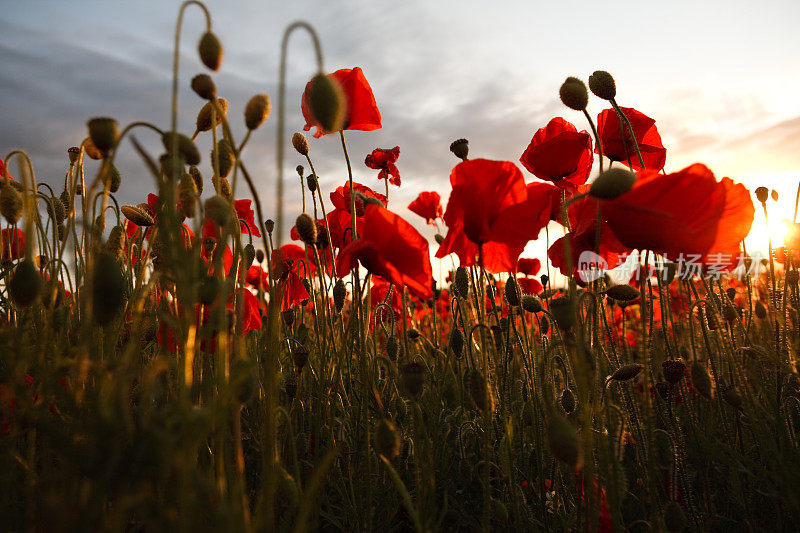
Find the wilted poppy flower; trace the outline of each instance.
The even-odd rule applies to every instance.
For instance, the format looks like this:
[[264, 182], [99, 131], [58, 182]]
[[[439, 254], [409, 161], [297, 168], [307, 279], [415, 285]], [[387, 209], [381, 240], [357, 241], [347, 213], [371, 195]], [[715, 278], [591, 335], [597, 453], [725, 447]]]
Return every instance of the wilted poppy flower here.
[[[611, 160], [621, 162], [627, 166], [629, 161], [633, 169], [642, 169], [640, 164], [626, 124], [623, 121], [621, 129], [619, 118], [613, 108], [604, 110], [598, 115], [598, 134], [602, 144], [603, 154]], [[630, 121], [646, 168], [660, 170], [664, 167], [666, 159], [666, 152], [655, 124], [655, 120], [641, 113], [635, 109], [620, 107], [620, 109]], [[598, 153], [597, 146], [594, 151]]]
[[[381, 117], [371, 88], [359, 66], [352, 69], [340, 69], [328, 75], [338, 82], [344, 94], [347, 105], [347, 110], [342, 130], [352, 130], [371, 131], [381, 128]], [[313, 125], [317, 127], [314, 137], [318, 138], [322, 136], [333, 132], [324, 131], [311, 114], [308, 102], [308, 93], [312, 82], [308, 82], [304, 91], [301, 102], [301, 109], [306, 122], [304, 130], [309, 131]]]
[[434, 224], [435, 219], [441, 217], [443, 212], [440, 195], [436, 192], [432, 191], [423, 191], [418, 196], [408, 207], [409, 210], [425, 219], [427, 224]]
[[380, 206], [370, 204], [366, 206], [364, 216], [358, 226], [358, 239], [345, 246], [339, 253], [336, 264], [339, 275], [348, 272], [360, 262], [370, 273], [381, 277], [399, 287], [405, 286], [416, 296], [427, 300], [431, 295], [432, 270], [427, 240], [404, 219]]
[[700, 262], [721, 262], [728, 266], [735, 262], [740, 243], [750, 231], [755, 212], [749, 190], [726, 177], [718, 182], [710, 169], [701, 164], [694, 164], [678, 172], [664, 175], [654, 170], [641, 171], [632, 189], [617, 199], [603, 202], [603, 211], [610, 227], [621, 243], [631, 248], [645, 249], [665, 255], [674, 260], [682, 254], [687, 261], [691, 255], [700, 256]]
[[[353, 181], [353, 188], [356, 194], [356, 216], [362, 216], [364, 211], [364, 202], [359, 196], [376, 199], [385, 207], [388, 201], [385, 195], [378, 193], [369, 187]], [[330, 197], [333, 204], [337, 209], [345, 210], [349, 215], [351, 207], [350, 188], [348, 181], [343, 186], [337, 187], [335, 191], [330, 193]]]
[[546, 127], [539, 129], [520, 158], [521, 163], [538, 178], [552, 182], [562, 189], [573, 190], [586, 181], [591, 171], [593, 162], [592, 143], [591, 136], [585, 131], [578, 132], [574, 125], [560, 117], [556, 117], [551, 120]]
[[463, 267], [476, 264], [479, 248], [483, 248], [483, 267], [492, 272], [514, 271], [518, 257], [527, 242], [537, 238], [540, 231], [549, 221], [552, 210], [553, 195], [549, 192], [558, 190], [545, 182], [526, 186], [520, 170], [511, 162], [474, 159], [461, 162], [452, 169], [450, 180], [453, 187], [443, 218], [448, 227], [448, 232], [435, 257], [444, 257], [450, 253], [456, 253]]
[[377, 179], [388, 179], [393, 185], [400, 186], [401, 183], [399, 171], [395, 165], [400, 153], [399, 146], [391, 149], [382, 149], [378, 148], [372, 151], [372, 153], [366, 156], [365, 165], [372, 169], [381, 170]]
[[14, 230], [9, 228], [0, 231], [0, 259], [4, 262], [19, 259], [24, 254], [25, 242], [25, 232], [19, 229]]

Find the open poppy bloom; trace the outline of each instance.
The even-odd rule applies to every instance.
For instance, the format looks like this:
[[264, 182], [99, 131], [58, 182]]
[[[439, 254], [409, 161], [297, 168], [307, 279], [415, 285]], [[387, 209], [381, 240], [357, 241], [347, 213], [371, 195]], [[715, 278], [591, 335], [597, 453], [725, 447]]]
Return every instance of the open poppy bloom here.
[[[316, 275], [316, 269], [313, 263], [312, 252], [307, 258], [305, 249], [300, 246], [293, 244], [286, 244], [272, 251], [271, 261], [275, 275], [278, 277], [283, 274], [283, 262], [287, 261], [292, 261], [294, 269], [310, 277]], [[305, 262], [308, 258], [309, 263]]]
[[541, 261], [536, 258], [520, 258], [517, 263], [517, 271], [521, 274], [528, 276], [532, 276], [537, 274], [541, 268]]
[[24, 231], [18, 229], [14, 230], [10, 228], [0, 230], [0, 258], [3, 262], [16, 260], [23, 257], [26, 240]]
[[425, 219], [427, 224], [433, 224], [436, 218], [440, 218], [443, 212], [440, 195], [436, 192], [432, 191], [423, 191], [418, 196], [408, 207], [409, 210]]
[[559, 191], [556, 187], [543, 183], [532, 183], [527, 186], [519, 169], [512, 162], [475, 159], [462, 162], [453, 168], [450, 179], [453, 188], [443, 218], [449, 230], [435, 257], [443, 258], [450, 253], [457, 253], [462, 266], [475, 265], [482, 246], [484, 268], [495, 273], [515, 270], [517, 259], [528, 241], [535, 239], [548, 222], [552, 211], [553, 196], [549, 191]]
[[[601, 141], [604, 155], [613, 161], [619, 161], [626, 165], [630, 162], [630, 166], [635, 169], [643, 169], [640, 164], [626, 124], [624, 120], [620, 126], [620, 120], [613, 108], [602, 111], [598, 116], [597, 130]], [[619, 107], [631, 123], [636, 140], [646, 168], [660, 170], [664, 167], [666, 159], [666, 152], [655, 124], [655, 120], [632, 108]], [[599, 153], [596, 146], [594, 152]]]
[[272, 257], [273, 272], [275, 277], [280, 280], [281, 298], [281, 310], [285, 311], [296, 305], [303, 305], [311, 298], [303, 283], [301, 277], [297, 274], [300, 264], [296, 248], [302, 252], [302, 258], [305, 259], [305, 252], [299, 247], [295, 245], [286, 245], [273, 252]]
[[[359, 66], [352, 69], [339, 69], [328, 76], [338, 82], [346, 100], [347, 110], [342, 130], [348, 130], [372, 131], [381, 128], [381, 116], [371, 88]], [[306, 122], [304, 130], [309, 131], [313, 125], [317, 127], [313, 137], [317, 138], [333, 132], [324, 131], [312, 115], [308, 102], [308, 92], [312, 83], [311, 81], [306, 85], [301, 102], [301, 109]]]
[[411, 293], [423, 299], [429, 299], [432, 294], [432, 271], [427, 240], [412, 226], [402, 218], [380, 206], [371, 204], [366, 206], [363, 219], [359, 221], [358, 230], [359, 238], [342, 248], [336, 260], [337, 271], [340, 276], [356, 267], [359, 261], [370, 273], [381, 277], [399, 287], [407, 287]]
[[552, 182], [559, 187], [569, 190], [573, 190], [586, 181], [591, 171], [593, 162], [592, 143], [591, 136], [585, 131], [578, 132], [574, 125], [560, 117], [556, 117], [549, 122], [546, 127], [539, 129], [522, 155], [520, 161], [525, 167], [538, 178]]
[[754, 218], [754, 208], [749, 190], [726, 177], [718, 182], [710, 169], [701, 164], [694, 164], [678, 172], [664, 175], [654, 170], [640, 171], [632, 189], [615, 200], [603, 202], [602, 210], [609, 226], [621, 243], [631, 248], [647, 249], [675, 260], [682, 254], [699, 256], [702, 263], [724, 261], [728, 266], [735, 261], [740, 243], [749, 232]]
[[[364, 212], [364, 204], [363, 199], [359, 197], [373, 198], [377, 200], [385, 207], [388, 201], [385, 195], [378, 193], [369, 187], [353, 181], [353, 189], [356, 194], [356, 216], [362, 216]], [[350, 188], [348, 181], [343, 186], [337, 187], [335, 191], [330, 193], [330, 197], [333, 204], [337, 209], [345, 210], [349, 215], [351, 207]]]
[[[0, 179], [3, 179], [5, 176], [6, 171], [7, 171], [4, 163], [2, 159], [0, 159]], [[8, 177], [11, 181], [12, 180], [14, 179], [10, 172], [8, 173]]]
[[[251, 200], [247, 199], [236, 200], [232, 203], [238, 220], [242, 234], [248, 234], [248, 227], [253, 237], [262, 237], [254, 218], [254, 212], [251, 207]], [[211, 238], [218, 240], [220, 236], [220, 230], [212, 220], [206, 219], [203, 227], [202, 234], [204, 238]]]
[[400, 186], [401, 183], [399, 171], [395, 165], [400, 153], [399, 147], [397, 146], [391, 149], [382, 149], [378, 148], [372, 151], [372, 153], [366, 156], [365, 165], [372, 169], [381, 170], [377, 179], [388, 179], [393, 185]]

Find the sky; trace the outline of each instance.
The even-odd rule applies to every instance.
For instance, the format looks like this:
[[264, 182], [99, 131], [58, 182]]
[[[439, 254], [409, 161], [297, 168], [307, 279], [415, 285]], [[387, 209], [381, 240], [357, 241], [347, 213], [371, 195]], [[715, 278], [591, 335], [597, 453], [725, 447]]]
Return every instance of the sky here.
[[[800, 41], [796, 33], [800, 1], [737, 1], [606, 2], [600, 12], [595, 2], [500, 2], [407, 0], [403, 1], [208, 1], [213, 29], [226, 49], [221, 70], [213, 75], [221, 95], [229, 100], [234, 137], [244, 137], [242, 110], [253, 93], [270, 94], [274, 114], [252, 137], [242, 157], [256, 182], [267, 216], [274, 216], [276, 111], [280, 47], [283, 29], [297, 19], [311, 23], [320, 35], [326, 71], [361, 66], [371, 86], [382, 115], [382, 130], [346, 133], [356, 180], [383, 192], [383, 185], [362, 160], [374, 148], [400, 146], [401, 188], [390, 186], [389, 207], [414, 224], [432, 243], [435, 230], [405, 208], [421, 190], [436, 190], [447, 202], [450, 170], [458, 162], [448, 150], [451, 141], [464, 136], [470, 140], [470, 156], [517, 162], [535, 132], [555, 116], [562, 116], [580, 129], [590, 129], [582, 114], [564, 107], [557, 90], [567, 75], [586, 79], [596, 69], [608, 70], [615, 76], [620, 106], [636, 108], [654, 119], [667, 149], [666, 171], [676, 171], [695, 162], [704, 162], [719, 176], [728, 176], [752, 189], [762, 185], [778, 191], [781, 199], [771, 207], [774, 219], [791, 218], [800, 171]], [[33, 160], [38, 178], [60, 191], [67, 166], [66, 148], [81, 143], [89, 117], [112, 116], [122, 125], [142, 119], [168, 129], [174, 30], [180, 2], [143, 0], [134, 2], [34, 0], [0, 0], [0, 158], [13, 149], [25, 149]], [[291, 221], [301, 211], [299, 186], [293, 167], [303, 162], [287, 142], [304, 125], [299, 104], [303, 87], [316, 70], [310, 38], [297, 31], [290, 40], [287, 86], [286, 212]], [[179, 80], [179, 129], [191, 135], [202, 101], [190, 90], [189, 80], [204, 69], [195, 50], [205, 26], [201, 11], [193, 7], [186, 12], [182, 32]], [[348, 175], [337, 136], [309, 138], [311, 153], [324, 193], [344, 183]], [[121, 203], [141, 203], [155, 185], [129, 143], [117, 157], [123, 184], [117, 196]], [[754, 246], [764, 245], [764, 218], [758, 211], [753, 232]], [[157, 156], [160, 142], [144, 130], [134, 135]], [[544, 231], [538, 243], [530, 244], [524, 255], [545, 258]], [[207, 135], [198, 138], [206, 176], [211, 142]], [[607, 103], [592, 97], [588, 111], [595, 117]], [[528, 182], [536, 179], [518, 164]]]

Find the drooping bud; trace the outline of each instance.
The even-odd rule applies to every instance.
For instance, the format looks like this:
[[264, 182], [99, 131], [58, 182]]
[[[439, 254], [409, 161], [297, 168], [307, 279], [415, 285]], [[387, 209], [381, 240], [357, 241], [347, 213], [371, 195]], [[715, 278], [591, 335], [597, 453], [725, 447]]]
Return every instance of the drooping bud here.
[[211, 77], [206, 74], [198, 74], [191, 79], [191, 88], [197, 95], [206, 100], [212, 100], [216, 95], [216, 87]]
[[460, 359], [462, 356], [465, 343], [464, 333], [458, 328], [454, 328], [451, 334], [450, 341], [450, 347], [456, 357]]
[[547, 316], [542, 316], [540, 320], [540, 328], [541, 334], [545, 335], [549, 332], [550, 322]]
[[295, 226], [303, 242], [308, 245], [312, 245], [316, 243], [317, 239], [317, 226], [313, 219], [307, 213], [303, 213], [297, 217]]
[[119, 225], [112, 227], [106, 242], [106, 250], [116, 258], [120, 259], [124, 252], [125, 247], [126, 235], [124, 228]]
[[588, 92], [585, 83], [581, 80], [575, 77], [568, 77], [560, 87], [559, 94], [562, 102], [568, 107], [574, 110], [581, 111], [585, 110], [588, 104]]
[[203, 180], [202, 175], [199, 170], [196, 166], [191, 166], [189, 169], [189, 173], [195, 184], [197, 191], [198, 196], [202, 195], [203, 189]]
[[142, 227], [148, 227], [153, 225], [154, 223], [153, 217], [146, 211], [142, 207], [137, 206], [124, 205], [120, 209], [124, 217], [136, 225]]
[[304, 134], [299, 132], [295, 132], [292, 137], [292, 144], [295, 149], [299, 154], [304, 156], [308, 155], [309, 151], [309, 147], [307, 139]]
[[0, 188], [0, 212], [7, 222], [12, 225], [17, 223], [22, 216], [23, 206], [23, 199], [19, 192], [13, 187], [9, 185], [5, 185]]
[[627, 364], [622, 366], [618, 369], [611, 375], [609, 379], [615, 381], [628, 381], [634, 379], [643, 369], [643, 365], [635, 363], [631, 364]]
[[504, 291], [506, 299], [510, 305], [515, 307], [521, 304], [521, 293], [519, 285], [515, 277], [511, 276], [507, 280]]
[[469, 290], [469, 276], [467, 270], [463, 267], [458, 267], [455, 272], [454, 287], [457, 294], [464, 299], [468, 298]]
[[397, 431], [393, 423], [386, 419], [381, 419], [375, 427], [374, 448], [377, 454], [385, 457], [391, 461], [398, 456], [400, 452], [400, 439]]
[[92, 312], [95, 322], [102, 326], [106, 325], [114, 319], [124, 303], [126, 286], [125, 277], [119, 264], [115, 257], [106, 252], [101, 252], [96, 257], [92, 274]]
[[[89, 158], [95, 160], [99, 160], [103, 159], [104, 155], [95, 145], [91, 138], [86, 138], [82, 144], [84, 152]], [[79, 192], [75, 194], [80, 194]], [[80, 187], [80, 185], [77, 186]]]
[[702, 364], [695, 360], [691, 367], [692, 384], [695, 390], [696, 390], [707, 399], [712, 399], [712, 385], [710, 377], [706, 368]]
[[212, 177], [212, 182], [214, 185], [216, 190], [218, 190], [220, 195], [224, 198], [228, 199], [229, 201], [233, 201], [232, 189], [230, 183], [226, 177]]
[[388, 356], [392, 361], [397, 360], [399, 354], [400, 346], [397, 337], [392, 336], [387, 339], [386, 346], [386, 351]]
[[[201, 109], [197, 116], [196, 123], [196, 128], [198, 132], [203, 132], [208, 131], [222, 123], [222, 118], [227, 116], [228, 108], [228, 103], [226, 99], [222, 98], [217, 98], [206, 103]], [[216, 105], [216, 119], [212, 126], [212, 110], [214, 105]]]
[[255, 259], [256, 253], [254, 246], [250, 243], [244, 246], [243, 254], [244, 268], [249, 269]]
[[201, 304], [206, 305], [212, 305], [216, 299], [220, 291], [220, 282], [215, 276], [205, 276], [198, 287], [198, 299]]
[[400, 390], [405, 397], [412, 400], [418, 400], [422, 393], [425, 381], [425, 368], [421, 363], [413, 362], [401, 367], [400, 372]]
[[218, 70], [220, 66], [223, 54], [222, 45], [216, 36], [210, 32], [204, 33], [199, 42], [198, 47], [199, 55], [201, 60], [206, 67], [214, 71]]
[[104, 183], [107, 185], [108, 189], [111, 193], [115, 193], [118, 191], [121, 184], [121, 176], [117, 168], [113, 164], [109, 164], [106, 173], [104, 177]]
[[95, 147], [101, 152], [103, 156], [107, 156], [116, 143], [118, 138], [117, 121], [112, 118], [105, 117], [91, 118], [87, 123], [90, 138]]
[[178, 189], [180, 213], [187, 218], [192, 218], [195, 216], [196, 208], [196, 201], [199, 196], [195, 182], [191, 175], [187, 173], [181, 178]]
[[494, 399], [490, 384], [479, 370], [474, 369], [467, 373], [467, 388], [474, 405], [481, 412], [487, 411], [494, 412]]
[[583, 464], [583, 455], [582, 450], [576, 429], [561, 415], [553, 413], [550, 417], [548, 422], [547, 433], [548, 444], [550, 451], [555, 458], [564, 463], [574, 470], [579, 470]]
[[220, 195], [216, 195], [207, 199], [204, 204], [206, 216], [220, 227], [225, 227], [231, 219], [231, 203]]
[[320, 73], [313, 78], [307, 93], [307, 101], [311, 115], [324, 131], [332, 132], [341, 130], [347, 113], [347, 105], [345, 96], [339, 83], [333, 78]]
[[306, 179], [307, 186], [310, 192], [313, 193], [316, 191], [317, 187], [317, 179], [315, 175], [314, 174], [310, 174]]
[[8, 283], [7, 289], [9, 297], [18, 306], [23, 308], [28, 307], [36, 301], [42, 291], [43, 282], [40, 274], [33, 263], [28, 260], [22, 260], [16, 267]]
[[256, 129], [267, 120], [271, 112], [271, 104], [269, 96], [265, 94], [255, 94], [248, 102], [244, 110], [245, 126], [251, 131]]
[[338, 279], [333, 289], [333, 294], [335, 309], [338, 314], [343, 308], [345, 301], [347, 291], [343, 279]]
[[599, 175], [590, 186], [589, 195], [597, 199], [612, 200], [628, 192], [633, 186], [636, 180], [636, 175], [627, 170], [615, 167], [608, 170]]
[[778, 201], [779, 197], [779, 194], [775, 189], [771, 190], [771, 197], [773, 200], [774, 201]]
[[268, 234], [272, 234], [275, 224], [274, 220], [270, 219], [269, 219], [265, 221], [265, 228]]
[[169, 154], [173, 148], [173, 144], [177, 146], [178, 153], [184, 160], [188, 164], [192, 166], [199, 165], [201, 158], [199, 151], [193, 141], [186, 136], [182, 134], [174, 132], [165, 132], [162, 136], [162, 144]]
[[463, 161], [467, 160], [469, 151], [468, 140], [464, 138], [460, 138], [452, 142], [450, 146], [450, 150], [455, 156]]
[[608, 297], [614, 300], [628, 302], [632, 301], [640, 297], [640, 292], [634, 287], [628, 284], [622, 284], [609, 287], [605, 292]]
[[296, 345], [292, 351], [292, 356], [294, 364], [298, 372], [302, 372], [302, 370], [306, 365], [308, 361], [310, 350], [304, 345]]
[[574, 394], [569, 388], [565, 388], [562, 392], [559, 398], [559, 403], [566, 414], [571, 414], [575, 410], [576, 404], [576, 399]]
[[[224, 178], [228, 176], [233, 168], [236, 160], [233, 148], [227, 139], [220, 139], [217, 144], [216, 153], [218, 158], [219, 172], [219, 176]], [[213, 162], [214, 154], [213, 149], [211, 155]]]
[[522, 306], [524, 310], [530, 313], [539, 313], [543, 308], [541, 301], [538, 297], [531, 295], [525, 295], [522, 299]]
[[737, 409], [741, 409], [743, 401], [741, 396], [738, 392], [734, 385], [729, 386], [720, 389], [722, 399], [731, 406]]
[[574, 317], [571, 300], [566, 297], [558, 297], [560, 298], [555, 298], [550, 301], [550, 311], [557, 325], [563, 330], [568, 330], [574, 325]]
[[769, 197], [769, 189], [766, 187], [761, 186], [761, 187], [756, 188], [755, 193], [758, 200], [760, 202], [763, 204], [766, 203]]
[[600, 98], [610, 101], [616, 97], [616, 87], [614, 79], [609, 72], [597, 70], [589, 78], [589, 87], [594, 94]]
[[757, 301], [755, 305], [755, 309], [754, 311], [757, 318], [762, 319], [766, 318], [767, 314], [767, 309], [761, 301]]
[[255, 256], [256, 260], [259, 264], [263, 262], [265, 258], [264, 250], [258, 249]]

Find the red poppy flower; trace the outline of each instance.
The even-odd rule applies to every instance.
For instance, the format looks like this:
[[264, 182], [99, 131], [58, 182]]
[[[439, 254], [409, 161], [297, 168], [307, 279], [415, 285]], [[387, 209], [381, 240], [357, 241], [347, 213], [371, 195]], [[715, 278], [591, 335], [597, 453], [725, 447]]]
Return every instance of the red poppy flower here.
[[[339, 69], [328, 76], [339, 83], [346, 99], [347, 111], [342, 130], [350, 130], [372, 131], [381, 128], [381, 117], [371, 88], [359, 66], [352, 69]], [[301, 109], [306, 122], [304, 130], [309, 131], [313, 125], [317, 127], [314, 137], [318, 138], [322, 136], [333, 132], [323, 131], [312, 115], [308, 105], [307, 95], [312, 82], [308, 82], [304, 91], [301, 102]]]
[[562, 189], [573, 190], [586, 181], [591, 171], [593, 162], [592, 143], [591, 136], [585, 131], [578, 132], [574, 125], [560, 117], [556, 117], [551, 120], [546, 127], [538, 130], [520, 158], [521, 163], [538, 178], [552, 182]]
[[[601, 140], [604, 155], [613, 161], [619, 161], [628, 166], [628, 159], [633, 169], [642, 169], [640, 164], [626, 124], [620, 127], [620, 120], [613, 108], [604, 110], [598, 115], [598, 134]], [[631, 123], [638, 146], [646, 168], [660, 170], [665, 166], [666, 152], [655, 124], [655, 120], [641, 113], [635, 109], [619, 107]], [[598, 153], [597, 146], [594, 151]]]
[[313, 252], [309, 254], [308, 263], [306, 262], [307, 258], [305, 249], [300, 246], [293, 244], [286, 244], [277, 249], [273, 250], [271, 257], [271, 262], [276, 276], [282, 275], [283, 271], [283, 265], [285, 261], [291, 261], [294, 269], [299, 272], [311, 277], [316, 274], [316, 269], [313, 263]]
[[[362, 216], [364, 211], [364, 202], [359, 196], [376, 199], [382, 203], [385, 208], [388, 201], [385, 195], [383, 195], [364, 185], [354, 182], [353, 187], [356, 194], [356, 216]], [[330, 197], [332, 202], [337, 209], [341, 209], [345, 211], [349, 214], [351, 201], [350, 194], [350, 187], [348, 181], [342, 186], [338, 187], [334, 192], [330, 193]]]
[[405, 286], [415, 295], [427, 300], [431, 295], [432, 270], [427, 240], [405, 220], [382, 207], [371, 204], [366, 206], [364, 216], [358, 227], [359, 238], [349, 244], [340, 251], [336, 265], [339, 276], [357, 266], [358, 260], [370, 272], [400, 287]]
[[450, 253], [456, 253], [463, 266], [475, 265], [480, 246], [483, 246], [483, 267], [492, 272], [514, 271], [518, 257], [527, 242], [538, 237], [540, 230], [548, 223], [552, 208], [552, 196], [548, 191], [557, 189], [551, 185], [542, 183], [526, 185], [519, 169], [511, 162], [475, 159], [462, 162], [452, 169], [450, 180], [453, 187], [444, 216], [444, 221], [448, 227], [448, 232], [435, 257], [444, 257]]
[[272, 262], [274, 274], [280, 281], [280, 288], [282, 292], [281, 299], [281, 310], [285, 311], [296, 305], [303, 305], [311, 298], [302, 281], [302, 279], [298, 274], [301, 263], [300, 259], [305, 260], [305, 251], [297, 245], [288, 244], [274, 251], [272, 255]]
[[400, 153], [399, 146], [391, 149], [382, 149], [378, 148], [372, 151], [372, 153], [366, 156], [365, 165], [372, 169], [381, 170], [377, 179], [388, 179], [393, 185], [400, 186], [401, 183], [399, 171], [395, 165]]
[[[243, 304], [242, 328], [241, 333], [245, 336], [249, 331], [261, 329], [262, 324], [262, 318], [258, 299], [248, 290], [244, 289], [240, 289], [237, 294], [243, 299]], [[232, 308], [232, 303], [229, 301], [229, 308]]]
[[[5, 177], [6, 167], [2, 159], [0, 159], [0, 179], [3, 179], [4, 175]], [[10, 180], [14, 180], [13, 175], [12, 177], [9, 171], [8, 173], [8, 177]]]
[[[739, 244], [749, 232], [754, 218], [754, 208], [749, 190], [726, 177], [719, 182], [707, 167], [701, 164], [694, 164], [678, 172], [664, 175], [652, 169], [639, 172], [637, 180], [631, 190], [615, 200], [603, 202], [603, 211], [610, 227], [621, 243], [631, 248], [646, 249], [665, 255], [672, 259], [694, 255], [700, 256], [699, 261], [705, 263], [722, 261], [728, 265], [736, 260]], [[722, 258], [720, 254], [731, 257]]]
[[[373, 310], [380, 304], [384, 302], [391, 307], [395, 320], [401, 319], [402, 301], [402, 293], [396, 289], [392, 290], [391, 298], [387, 301], [387, 295], [393, 284], [378, 276], [372, 276], [372, 286], [370, 290], [370, 299]], [[380, 320], [388, 321], [388, 312], [382, 307], [379, 313]]]
[[541, 268], [541, 261], [536, 258], [520, 258], [517, 263], [517, 271], [521, 274], [528, 276], [532, 276], [537, 274]]
[[0, 231], [0, 258], [3, 262], [15, 260], [21, 258], [24, 253], [25, 243], [25, 232], [19, 229], [13, 230], [9, 228]]
[[541, 293], [543, 291], [543, 287], [540, 281], [535, 278], [531, 277], [521, 277], [516, 279], [523, 294], [529, 295], [533, 295]]
[[443, 212], [440, 195], [436, 192], [432, 191], [423, 191], [418, 196], [408, 207], [409, 210], [425, 219], [427, 224], [433, 224], [436, 218], [440, 218]]
[[253, 265], [247, 270], [245, 278], [246, 283], [256, 289], [268, 290], [269, 286], [269, 274], [257, 265]]

